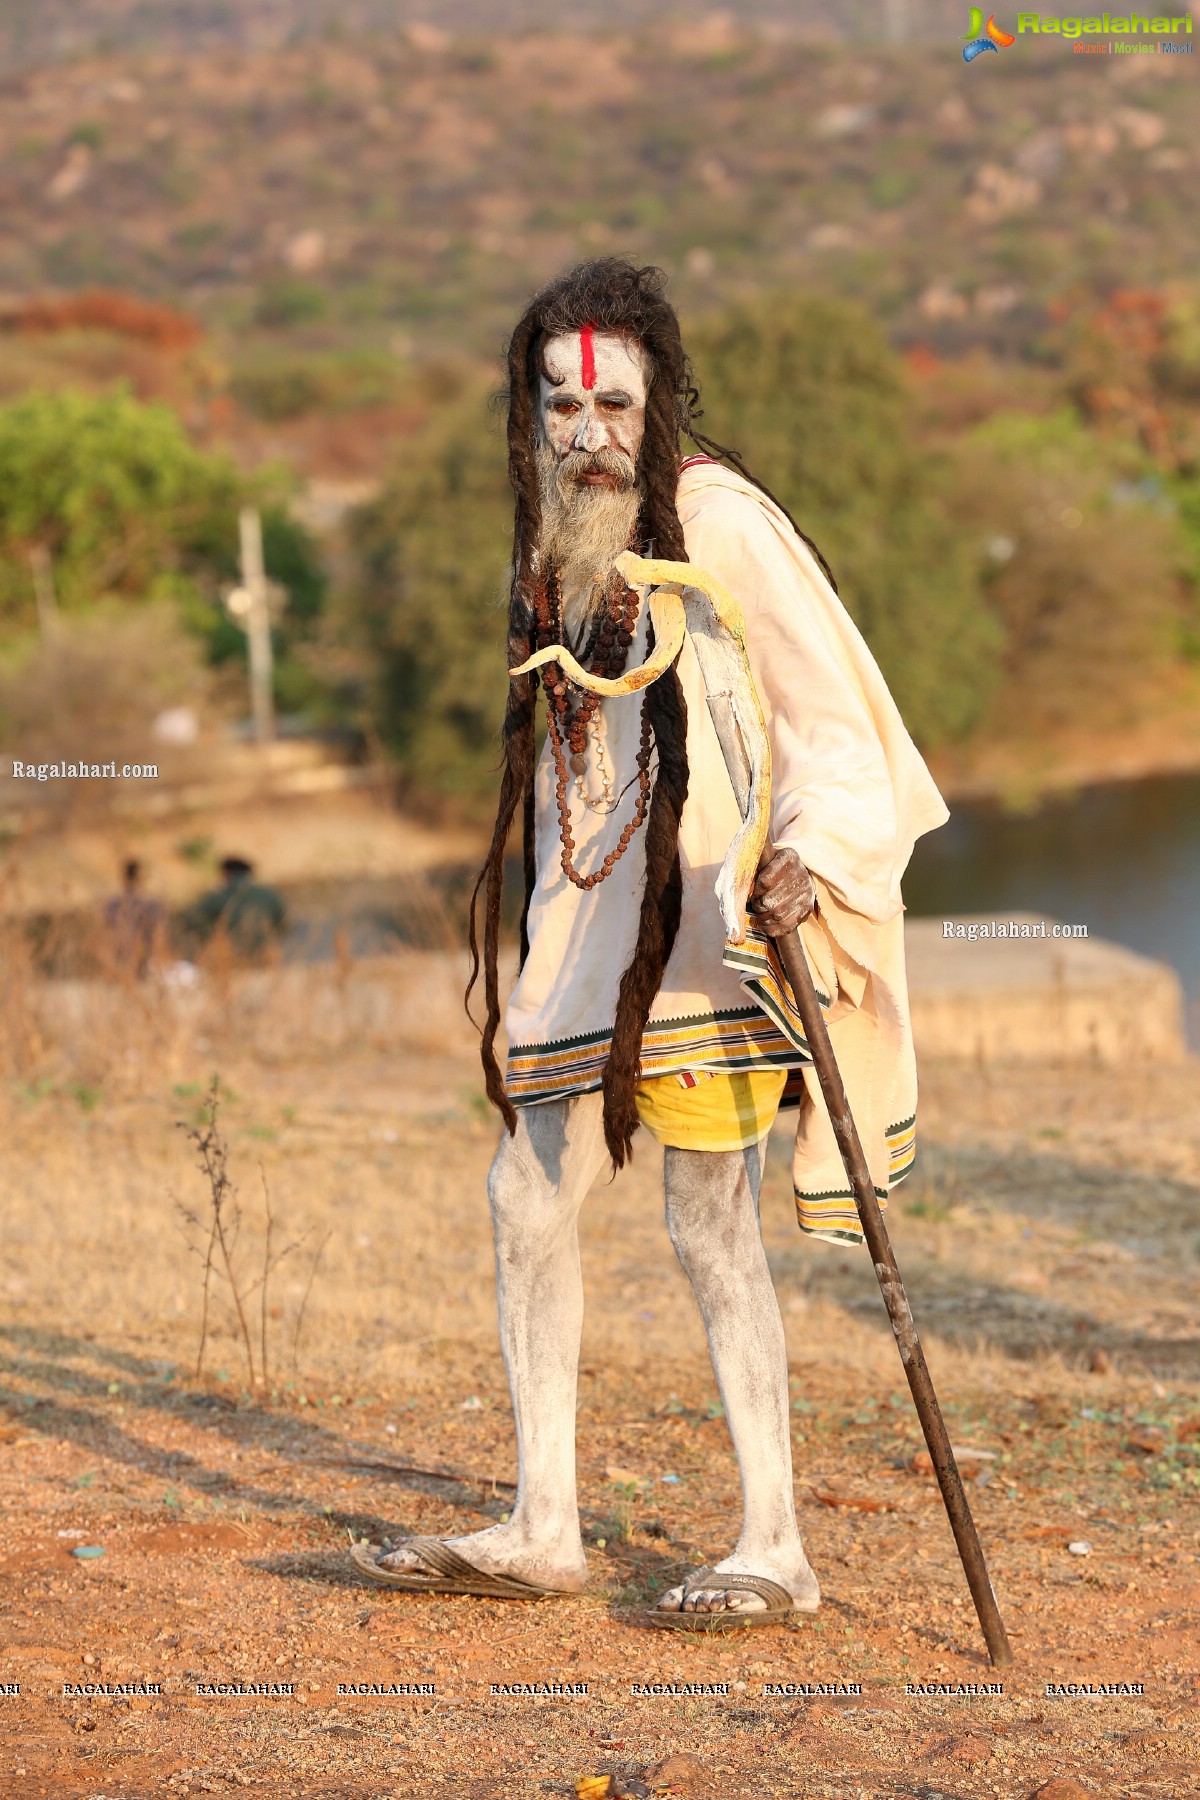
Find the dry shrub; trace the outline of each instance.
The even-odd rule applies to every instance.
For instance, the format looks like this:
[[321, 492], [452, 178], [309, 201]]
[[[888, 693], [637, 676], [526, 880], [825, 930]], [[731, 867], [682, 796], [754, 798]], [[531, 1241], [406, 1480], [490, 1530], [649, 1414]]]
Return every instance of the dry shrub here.
[[[144, 1088], [148, 1070], [168, 1071], [190, 1044], [193, 1020], [185, 1004], [180, 1005], [162, 976], [169, 963], [161, 960], [144, 978], [123, 959], [102, 918], [83, 920], [67, 915], [47, 921], [9, 914], [0, 916], [0, 1078], [25, 1086], [73, 1087], [82, 1091], [137, 1092]], [[65, 967], [89, 972], [47, 978], [46, 968]]]
[[144, 301], [118, 290], [94, 288], [63, 296], [39, 296], [11, 305], [0, 318], [0, 326], [17, 333], [45, 335], [74, 330], [101, 330], [164, 349], [185, 350], [199, 341], [203, 334], [198, 322], [174, 308]]
[[1043, 726], [1090, 723], [1106, 729], [1136, 717], [1178, 654], [1182, 616], [1178, 525], [1145, 485], [1128, 479], [1091, 436], [1064, 414], [1041, 420], [1024, 414], [998, 417], [978, 433], [958, 466], [959, 515], [977, 527], [979, 549], [987, 562], [987, 600], [1004, 627], [1004, 684], [993, 703], [989, 723], [996, 732], [1027, 734]]
[[38, 998], [42, 983], [37, 969], [34, 947], [28, 925], [24, 919], [0, 915], [0, 1079], [22, 1079], [40, 1071], [47, 1057], [48, 1047], [38, 1015]]
[[[51, 637], [26, 642], [0, 666], [0, 744], [7, 757], [31, 763], [160, 763], [162, 750], [151, 732], [156, 715], [167, 708], [188, 705], [199, 711], [208, 704], [212, 686], [196, 640], [185, 632], [169, 604], [130, 607], [114, 603], [60, 624]], [[39, 806], [102, 810], [122, 797], [123, 781], [98, 779], [42, 781], [32, 790], [27, 780], [6, 794], [7, 779], [0, 779], [0, 796], [34, 800]]]
[[[1006, 713], [1018, 698], [1030, 721], [1115, 725], [1138, 715], [1139, 704], [1168, 668], [1176, 609], [1170, 539], [1163, 522], [1143, 512], [1086, 518], [1082, 526], [1066, 529], [1047, 507], [1026, 514], [1019, 555], [996, 575], [988, 594], [1008, 628], [1009, 691], [999, 705]], [[1072, 517], [1069, 500], [1062, 510]]]
[[[367, 1052], [433, 1055], [474, 1045], [474, 1032], [461, 1006], [466, 971], [463, 953], [408, 950], [357, 958], [344, 954], [335, 960], [248, 968], [218, 935], [192, 966], [166, 957], [141, 974], [119, 962], [101, 919], [75, 925], [70, 939], [46, 942], [27, 921], [0, 918], [0, 1076], [20, 1082], [103, 1089], [112, 1098], [144, 1091], [146, 1082], [175, 1080], [210, 1059], [214, 1046], [236, 1046], [237, 1058], [264, 1067], [302, 1066], [329, 1056]], [[45, 977], [40, 961], [57, 953], [81, 974]]]

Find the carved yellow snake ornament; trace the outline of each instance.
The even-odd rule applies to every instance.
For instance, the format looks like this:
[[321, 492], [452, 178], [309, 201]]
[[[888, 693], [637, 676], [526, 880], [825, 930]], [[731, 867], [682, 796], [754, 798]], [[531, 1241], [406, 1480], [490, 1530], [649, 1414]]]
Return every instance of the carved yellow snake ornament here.
[[524, 674], [554, 661], [574, 684], [603, 697], [618, 697], [642, 691], [673, 665], [687, 636], [694, 648], [704, 683], [709, 707], [742, 818], [714, 886], [728, 941], [739, 945], [746, 936], [747, 903], [769, 834], [771, 762], [768, 736], [749, 661], [743, 612], [737, 600], [705, 571], [688, 563], [643, 558], [625, 551], [614, 565], [629, 585], [643, 592], [655, 636], [655, 648], [643, 664], [614, 679], [597, 676], [583, 668], [564, 645], [552, 645], [536, 653], [509, 674]]

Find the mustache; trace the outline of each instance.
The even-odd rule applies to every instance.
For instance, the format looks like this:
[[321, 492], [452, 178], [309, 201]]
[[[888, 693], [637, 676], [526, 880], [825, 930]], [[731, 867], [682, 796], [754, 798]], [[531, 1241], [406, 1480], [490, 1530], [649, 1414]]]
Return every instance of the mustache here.
[[602, 474], [613, 478], [619, 491], [629, 492], [636, 486], [636, 470], [633, 460], [621, 451], [606, 447], [593, 452], [573, 450], [561, 459], [556, 470], [557, 484], [561, 492], [580, 485], [588, 475]]

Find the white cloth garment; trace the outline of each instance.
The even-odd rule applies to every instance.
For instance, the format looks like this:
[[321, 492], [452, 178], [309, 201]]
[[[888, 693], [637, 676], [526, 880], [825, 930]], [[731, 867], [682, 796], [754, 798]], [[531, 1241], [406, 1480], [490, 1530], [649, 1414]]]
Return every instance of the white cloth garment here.
[[[740, 475], [706, 458], [693, 458], [681, 470], [678, 504], [689, 561], [713, 575], [743, 606], [751, 664], [772, 744], [772, 841], [796, 850], [814, 877], [819, 909], [801, 930], [876, 1187], [881, 1195], [911, 1167], [917, 1092], [904, 971], [900, 881], [917, 836], [945, 822], [947, 810], [864, 642], [811, 553], [776, 506]], [[770, 948], [757, 932], [740, 948], [727, 947], [712, 887], [739, 818], [693, 649], [686, 641], [677, 666], [687, 708], [688, 795], [679, 836], [684, 899], [679, 934], [642, 1043], [643, 1077], [702, 1068], [804, 1067], [810, 1060]], [[507, 1007], [508, 1089], [518, 1105], [598, 1088], [611, 1037], [619, 980], [634, 951], [644, 873], [644, 833], [639, 831], [607, 880], [583, 893], [562, 872], [553, 762], [547, 744], [536, 777], [537, 878], [529, 916], [530, 951]], [[569, 781], [575, 869], [587, 875], [613, 850], [635, 803], [641, 695], [602, 700], [589, 742], [587, 773]], [[794, 1172], [800, 1223], [823, 1236], [858, 1236], [856, 1216], [832, 1130], [810, 1068], [800, 1118]], [[609, 814], [588, 807], [581, 796], [603, 799], [596, 740], [600, 737], [617, 804]], [[645, 620], [639, 620], [629, 666], [646, 655]]]

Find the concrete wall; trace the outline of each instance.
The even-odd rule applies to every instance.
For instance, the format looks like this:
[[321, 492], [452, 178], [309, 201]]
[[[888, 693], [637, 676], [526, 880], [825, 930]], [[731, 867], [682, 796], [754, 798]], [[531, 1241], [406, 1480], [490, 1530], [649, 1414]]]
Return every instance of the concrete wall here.
[[[1172, 968], [1107, 941], [1011, 937], [944, 938], [942, 920], [908, 918], [904, 927], [914, 1034], [918, 1055], [954, 1057], [996, 1063], [1009, 1061], [1090, 1062], [1117, 1068], [1132, 1057], [1177, 1063], [1186, 1057], [1182, 987]], [[997, 923], [1039, 924], [1041, 915], [1019, 913], [997, 916]], [[990, 923], [989, 915], [961, 915], [954, 923]], [[1056, 922], [1045, 920], [1048, 933]]]
[[[269, 1062], [367, 1047], [436, 1055], [471, 1050], [478, 1039], [461, 1006], [467, 959], [460, 953], [406, 951], [393, 955], [294, 965], [199, 978], [193, 984], [80, 981], [31, 982], [25, 996], [10, 995], [9, 1035], [57, 1052], [67, 1070], [92, 1080], [127, 1064], [143, 1068], [192, 1048], [229, 1045]], [[1117, 1068], [1132, 1058], [1178, 1063], [1186, 1057], [1181, 986], [1172, 969], [1105, 941], [944, 939], [940, 921], [917, 919], [905, 922], [910, 994], [917, 1054], [988, 1062], [1096, 1063]], [[506, 992], [516, 971], [511, 952], [506, 955], [501, 988]], [[483, 1012], [482, 993], [476, 990], [474, 1012]]]

